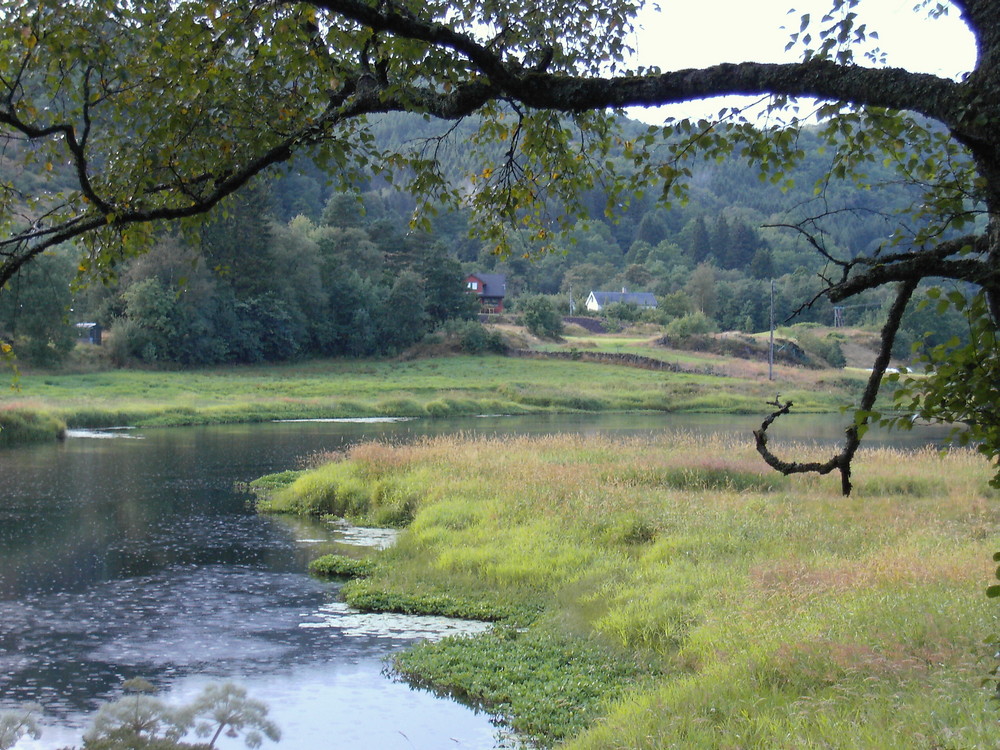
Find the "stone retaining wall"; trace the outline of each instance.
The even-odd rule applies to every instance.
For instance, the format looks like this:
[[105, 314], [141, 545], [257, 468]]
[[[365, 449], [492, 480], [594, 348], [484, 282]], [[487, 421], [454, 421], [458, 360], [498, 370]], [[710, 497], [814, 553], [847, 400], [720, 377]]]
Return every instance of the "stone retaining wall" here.
[[614, 364], [652, 370], [659, 370], [673, 372], [697, 372], [707, 374], [718, 374], [706, 369], [687, 369], [666, 361], [640, 355], [623, 353], [593, 352], [580, 350], [570, 351], [546, 352], [523, 349], [507, 349], [507, 355], [514, 357], [542, 359], [554, 359]]

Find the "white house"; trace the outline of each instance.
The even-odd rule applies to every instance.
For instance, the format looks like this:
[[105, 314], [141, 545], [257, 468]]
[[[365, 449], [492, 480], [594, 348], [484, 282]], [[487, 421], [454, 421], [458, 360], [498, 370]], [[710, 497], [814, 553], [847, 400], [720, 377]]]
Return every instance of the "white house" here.
[[621, 292], [591, 291], [585, 303], [585, 307], [592, 312], [601, 312], [608, 304], [617, 303], [632, 304], [643, 309], [656, 309], [657, 305], [655, 297], [652, 293], [640, 292], [628, 292], [624, 287]]

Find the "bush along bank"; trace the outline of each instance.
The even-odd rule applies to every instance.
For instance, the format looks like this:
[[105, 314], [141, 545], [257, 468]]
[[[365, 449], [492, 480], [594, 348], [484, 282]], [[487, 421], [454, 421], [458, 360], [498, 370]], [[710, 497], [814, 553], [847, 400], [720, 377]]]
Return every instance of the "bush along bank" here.
[[[405, 527], [394, 547], [379, 553], [367, 576], [344, 584], [346, 600], [362, 608], [441, 613], [496, 621], [490, 633], [418, 646], [396, 657], [394, 667], [406, 679], [492, 711], [535, 745], [573, 748], [868, 747], [993, 746], [998, 738], [995, 712], [980, 684], [987, 670], [983, 641], [994, 631], [995, 614], [983, 593], [991, 571], [992, 533], [1000, 519], [986, 464], [973, 453], [864, 451], [858, 455], [855, 496], [842, 499], [836, 481], [818, 477], [785, 478], [768, 473], [744, 440], [685, 436], [617, 439], [571, 436], [494, 439], [435, 438], [409, 445], [362, 444], [318, 468], [271, 482], [262, 509], [345, 516], [368, 523], [387, 518]], [[818, 448], [801, 448], [802, 460], [818, 458]]]
[[65, 437], [66, 425], [63, 421], [47, 413], [27, 410], [9, 410], [0, 409], [0, 447], [10, 447], [23, 444], [47, 442], [51, 442]]

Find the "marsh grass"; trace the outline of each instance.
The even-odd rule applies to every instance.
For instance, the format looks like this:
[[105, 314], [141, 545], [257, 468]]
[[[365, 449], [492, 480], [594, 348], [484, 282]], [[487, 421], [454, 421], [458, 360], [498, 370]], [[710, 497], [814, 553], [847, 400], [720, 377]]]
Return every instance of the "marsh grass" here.
[[996, 710], [979, 684], [987, 669], [984, 639], [997, 629], [995, 606], [985, 598], [1000, 511], [986, 464], [970, 452], [868, 450], [858, 454], [856, 494], [843, 499], [835, 479], [809, 476], [782, 478], [766, 471], [743, 438], [675, 436], [645, 438], [562, 436], [496, 439], [436, 438], [408, 445], [365, 444], [274, 492], [287, 507], [302, 512], [334, 508], [373, 516], [405, 499], [408, 524], [395, 547], [380, 553], [371, 576], [347, 583], [344, 593], [355, 606], [476, 616], [509, 623], [494, 634], [416, 647], [397, 659], [396, 668], [410, 679], [489, 708], [542, 747], [559, 742], [570, 748], [864, 748], [993, 747], [1000, 741]]
[[309, 565], [309, 572], [317, 577], [326, 578], [363, 578], [369, 576], [374, 572], [376, 563], [372, 558], [355, 558], [337, 554], [327, 554], [312, 561]]
[[273, 493], [290, 485], [299, 477], [302, 472], [298, 470], [287, 470], [282, 472], [266, 475], [250, 482], [247, 488], [256, 495], [266, 501]]
[[265, 476], [249, 484], [249, 488], [258, 498], [257, 509], [262, 512], [294, 513], [301, 515], [342, 517], [358, 524], [395, 528], [404, 526], [410, 522], [418, 497], [408, 482], [400, 482], [391, 477], [376, 478], [370, 470], [349, 462], [335, 462], [322, 465], [312, 471], [288, 471]]
[[0, 408], [0, 447], [6, 447], [21, 444], [52, 441], [63, 436], [66, 429], [65, 422], [46, 412], [27, 409], [8, 409]]

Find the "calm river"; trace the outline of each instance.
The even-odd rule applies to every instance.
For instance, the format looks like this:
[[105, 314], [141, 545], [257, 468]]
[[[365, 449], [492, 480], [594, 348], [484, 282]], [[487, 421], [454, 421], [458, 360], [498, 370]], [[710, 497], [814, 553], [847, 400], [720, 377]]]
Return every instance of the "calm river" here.
[[[651, 432], [672, 429], [748, 432], [760, 419], [719, 416], [606, 415], [485, 418], [378, 423], [313, 422], [80, 433], [59, 444], [0, 451], [0, 709], [35, 700], [46, 708], [44, 732], [39, 741], [23, 741], [16, 748], [54, 749], [77, 743], [98, 703], [118, 696], [122, 680], [141, 675], [158, 686], [167, 701], [189, 697], [208, 681], [231, 678], [268, 703], [284, 737], [277, 747], [414, 749], [501, 747], [504, 741], [486, 716], [395, 682], [381, 674], [385, 655], [418, 639], [453, 632], [456, 622], [354, 614], [337, 602], [337, 585], [313, 580], [305, 573], [308, 560], [347, 543], [381, 543], [379, 535], [356, 534], [325, 523], [256, 515], [233, 484], [297, 465], [310, 454], [373, 438], [402, 440], [439, 433]], [[795, 438], [836, 439], [841, 433], [834, 416], [793, 419], [773, 430]], [[925, 444], [928, 434], [904, 437]], [[238, 740], [219, 747], [242, 747]]]

